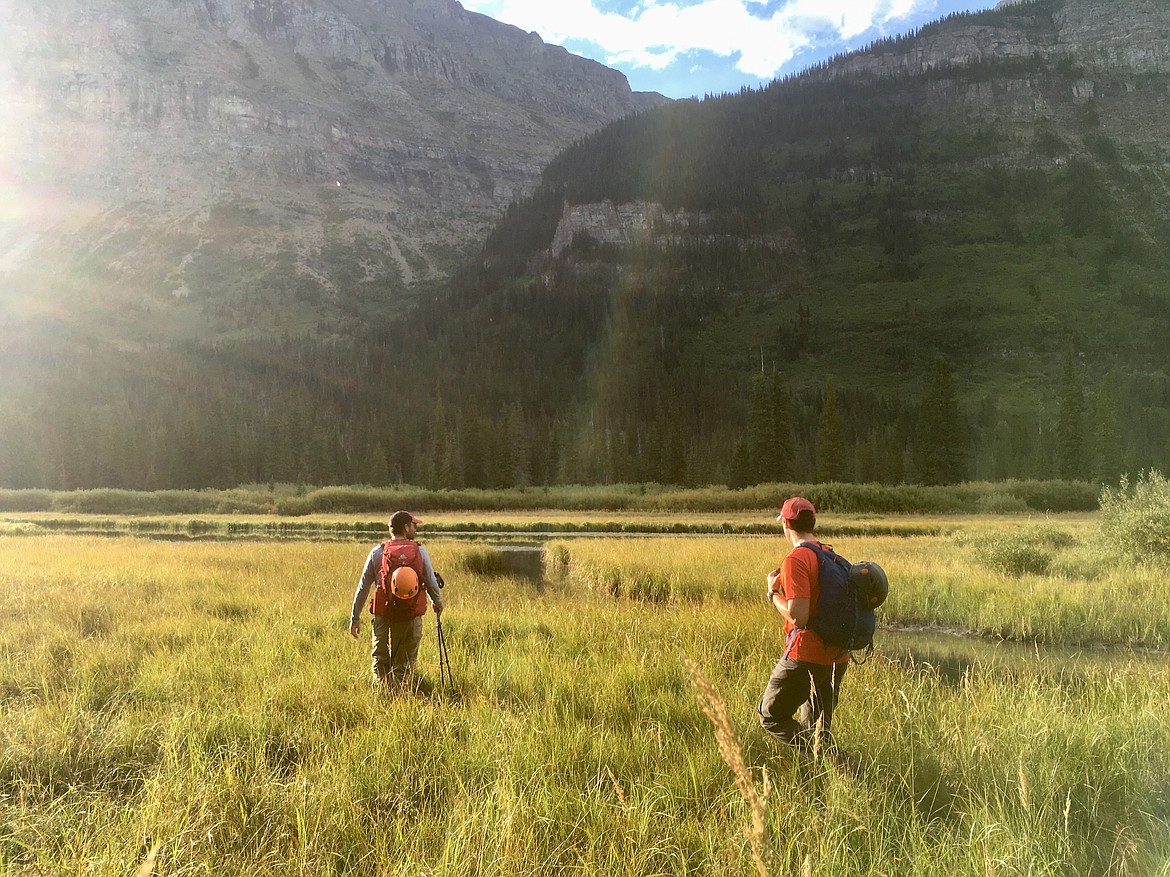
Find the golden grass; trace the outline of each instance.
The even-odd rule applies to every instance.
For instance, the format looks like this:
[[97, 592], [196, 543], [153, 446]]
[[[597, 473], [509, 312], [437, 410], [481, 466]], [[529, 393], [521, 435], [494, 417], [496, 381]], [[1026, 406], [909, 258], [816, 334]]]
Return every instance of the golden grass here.
[[[378, 695], [368, 684], [368, 642], [354, 643], [345, 630], [353, 588], [369, 545], [324, 543], [164, 543], [124, 538], [14, 535], [0, 538], [0, 873], [125, 875], [150, 866], [157, 874], [341, 875], [761, 875], [809, 875], [1163, 874], [1170, 859], [1170, 673], [1163, 662], [1135, 657], [1050, 659], [1041, 652], [996, 664], [974, 657], [923, 663], [914, 640], [881, 633], [877, 657], [848, 675], [833, 732], [861, 767], [855, 771], [780, 750], [756, 727], [755, 704], [780, 649], [779, 622], [759, 596], [782, 547], [777, 539], [567, 539], [568, 573], [544, 583], [467, 572], [462, 558], [477, 547], [434, 539], [430, 551], [449, 581], [444, 621], [457, 688], [440, 686], [433, 621], [428, 618], [419, 668], [426, 684], [417, 695]], [[1023, 626], [1039, 627], [1063, 605], [1034, 599], [1065, 580], [1046, 576], [1015, 584], [980, 570], [963, 539], [855, 539], [837, 546], [848, 556], [879, 559], [902, 590], [886, 619], [929, 600], [938, 617], [1022, 590], [1029, 596], [1008, 606]], [[655, 602], [609, 594], [580, 572], [590, 563], [598, 569], [640, 564], [642, 574], [679, 590]], [[1124, 571], [1100, 571], [1092, 586], [1121, 594]], [[1122, 620], [1108, 604], [1092, 621], [1104, 639]], [[714, 569], [720, 585], [698, 586]]]

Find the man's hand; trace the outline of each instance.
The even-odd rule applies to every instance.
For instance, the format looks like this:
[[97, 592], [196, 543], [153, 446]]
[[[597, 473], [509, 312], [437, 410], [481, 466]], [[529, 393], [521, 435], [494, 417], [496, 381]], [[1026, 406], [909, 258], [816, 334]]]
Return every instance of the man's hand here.
[[775, 570], [768, 574], [766, 580], [766, 598], [771, 604], [773, 595], [781, 590], [777, 587], [777, 583], [780, 574], [780, 570]]
[[433, 608], [436, 615], [437, 616], [441, 615], [445, 606], [441, 603], [438, 604], [433, 604]]
[[349, 632], [352, 637], [356, 639], [359, 637], [361, 629], [361, 620], [354, 620], [349, 627]]

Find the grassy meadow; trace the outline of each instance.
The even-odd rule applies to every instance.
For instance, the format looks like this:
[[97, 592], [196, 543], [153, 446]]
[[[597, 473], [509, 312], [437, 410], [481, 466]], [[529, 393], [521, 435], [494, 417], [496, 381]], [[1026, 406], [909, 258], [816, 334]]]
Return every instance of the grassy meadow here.
[[960, 629], [1026, 643], [1012, 660], [995, 659], [995, 647], [953, 637], [960, 661], [924, 659], [924, 635], [886, 628], [869, 663], [849, 669], [835, 731], [848, 758], [816, 761], [774, 746], [756, 726], [755, 704], [781, 648], [781, 625], [762, 600], [763, 577], [783, 553], [779, 537], [581, 537], [550, 542], [544, 585], [506, 575], [488, 546], [435, 537], [427, 545], [448, 582], [444, 620], [455, 686], [439, 685], [434, 618], [428, 613], [416, 693], [386, 693], [370, 687], [368, 623], [357, 643], [345, 632], [354, 585], [369, 545], [329, 542], [183, 542], [26, 532], [0, 536], [0, 874], [488, 875], [1170, 875], [1170, 668], [1149, 650], [1170, 649], [1170, 608], [1158, 572], [1107, 554], [1091, 516], [1039, 519], [965, 518], [928, 537], [850, 536], [835, 543], [843, 555], [882, 562], [894, 585], [881, 619], [894, 626]]

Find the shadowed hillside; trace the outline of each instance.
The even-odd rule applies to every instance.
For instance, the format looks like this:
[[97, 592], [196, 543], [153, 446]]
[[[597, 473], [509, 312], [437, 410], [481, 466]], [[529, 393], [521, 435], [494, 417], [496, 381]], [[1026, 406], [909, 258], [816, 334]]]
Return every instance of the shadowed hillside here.
[[[126, 358], [94, 343], [77, 374], [45, 355], [19, 354], [22, 374], [9, 427], [6, 484], [172, 486], [278, 480], [492, 486], [570, 481], [684, 483], [833, 480], [944, 483], [970, 478], [1054, 477], [1112, 480], [1122, 471], [1164, 465], [1170, 430], [1170, 389], [1164, 345], [1170, 236], [1170, 68], [1164, 39], [1170, 11], [1146, 1], [1041, 0], [948, 20], [758, 91], [668, 106], [611, 124], [557, 156], [532, 196], [511, 206], [474, 261], [443, 292], [401, 321], [330, 341], [291, 334], [282, 340], [149, 351]], [[88, 455], [75, 452], [86, 428]]]

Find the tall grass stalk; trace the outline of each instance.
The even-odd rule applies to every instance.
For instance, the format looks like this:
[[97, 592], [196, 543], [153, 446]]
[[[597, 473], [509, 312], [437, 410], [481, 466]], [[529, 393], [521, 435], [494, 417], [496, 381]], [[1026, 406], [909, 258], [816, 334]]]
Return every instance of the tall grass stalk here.
[[[720, 755], [731, 770], [738, 790], [749, 810], [751, 820], [744, 833], [750, 844], [753, 861], [760, 877], [768, 877], [769, 872], [766, 862], [766, 835], [767, 795], [758, 790], [743, 760], [739, 739], [732, 724], [726, 703], [717, 690], [707, 679], [693, 660], [684, 657], [683, 662], [699, 693], [702, 710], [712, 724]], [[766, 787], [767, 779], [766, 772], [764, 776]]]

